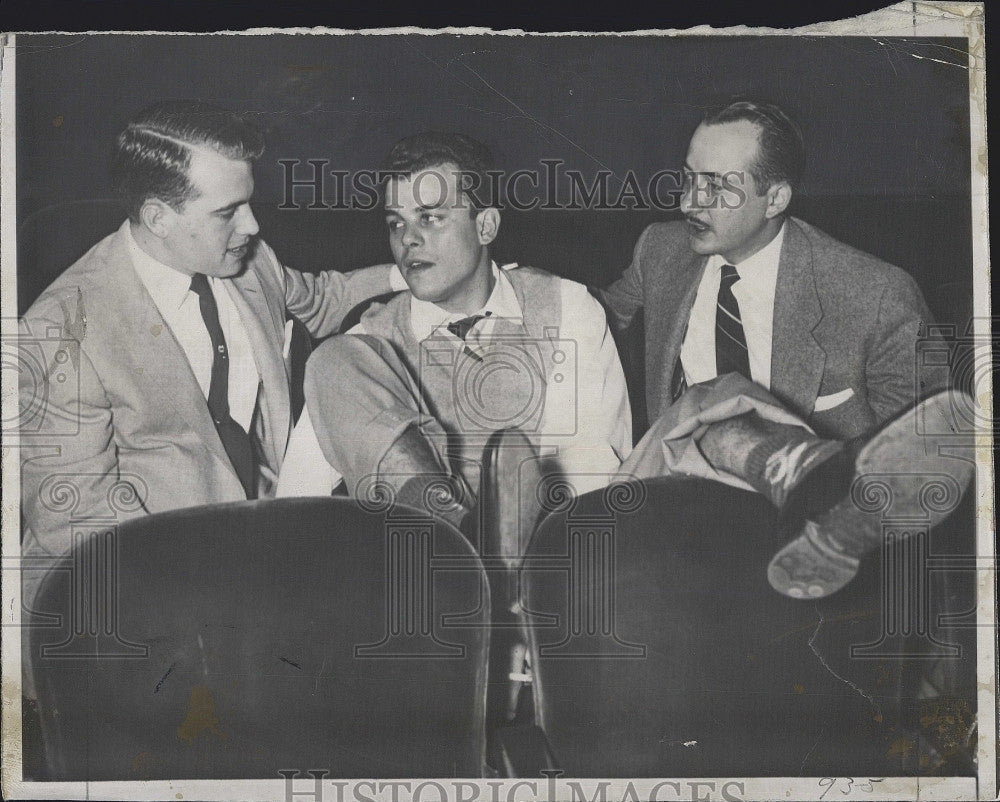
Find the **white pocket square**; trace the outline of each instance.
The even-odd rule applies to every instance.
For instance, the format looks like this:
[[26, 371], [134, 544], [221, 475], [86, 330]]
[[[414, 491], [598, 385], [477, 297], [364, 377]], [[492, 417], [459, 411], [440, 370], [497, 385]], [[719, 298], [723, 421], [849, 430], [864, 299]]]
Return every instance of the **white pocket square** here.
[[814, 412], [820, 412], [829, 410], [844, 403], [854, 396], [854, 391], [851, 387], [833, 394], [817, 397], [814, 407]]
[[291, 345], [293, 328], [293, 320], [290, 319], [285, 322], [284, 329], [283, 344], [282, 353], [283, 359], [289, 358]]

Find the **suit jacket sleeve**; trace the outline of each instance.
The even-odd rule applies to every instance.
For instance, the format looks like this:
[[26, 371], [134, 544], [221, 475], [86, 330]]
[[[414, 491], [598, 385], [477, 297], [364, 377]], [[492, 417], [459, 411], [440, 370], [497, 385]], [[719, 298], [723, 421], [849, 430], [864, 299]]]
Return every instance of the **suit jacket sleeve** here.
[[926, 364], [922, 356], [922, 346], [927, 337], [927, 325], [932, 319], [919, 289], [910, 276], [900, 273], [898, 279], [887, 283], [880, 298], [879, 309], [865, 370], [868, 400], [879, 421], [885, 421], [912, 406], [922, 398], [946, 387], [949, 382], [947, 365]]
[[85, 323], [71, 327], [43, 309], [22, 320], [19, 327], [21, 363], [29, 368], [21, 371], [19, 389], [22, 474], [22, 511], [25, 522], [21, 556], [30, 558], [23, 573], [23, 601], [29, 608], [44, 574], [41, 564], [32, 569], [28, 566], [67, 554], [72, 549], [73, 520], [100, 519], [102, 528], [110, 520], [121, 520], [145, 512], [145, 488], [141, 477], [120, 475], [112, 418], [112, 404], [84, 346]]
[[268, 255], [277, 269], [281, 271], [285, 290], [285, 304], [287, 312], [301, 321], [313, 337], [321, 338], [338, 332], [342, 321], [353, 308], [364, 301], [392, 290], [398, 283], [391, 280], [396, 266], [384, 265], [369, 267], [345, 273], [335, 270], [328, 270], [317, 274], [305, 273], [281, 265], [269, 248]]
[[596, 291], [608, 310], [609, 323], [617, 332], [627, 329], [636, 313], [644, 304], [644, 270], [645, 245], [651, 228], [645, 228], [634, 249], [632, 261], [619, 279], [606, 289]]

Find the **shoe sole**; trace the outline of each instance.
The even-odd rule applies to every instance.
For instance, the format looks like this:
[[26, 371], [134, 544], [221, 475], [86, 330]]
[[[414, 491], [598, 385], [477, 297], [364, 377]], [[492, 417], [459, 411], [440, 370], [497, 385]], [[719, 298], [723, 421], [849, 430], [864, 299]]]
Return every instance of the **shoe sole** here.
[[[857, 573], [861, 558], [882, 545], [882, 516], [891, 510], [893, 517], [910, 518], [919, 522], [918, 528], [933, 527], [945, 520], [957, 506], [975, 473], [975, 465], [966, 459], [941, 453], [941, 446], [952, 442], [957, 433], [950, 423], [950, 411], [967, 402], [962, 392], [946, 391], [928, 399], [886, 426], [861, 449], [855, 463], [855, 477], [847, 496], [816, 520], [806, 522], [800, 534], [777, 553], [768, 565], [768, 581], [776, 591], [792, 598], [815, 599], [827, 597], [847, 585]], [[846, 546], [830, 535], [834, 532], [852, 532], [852, 542]]]

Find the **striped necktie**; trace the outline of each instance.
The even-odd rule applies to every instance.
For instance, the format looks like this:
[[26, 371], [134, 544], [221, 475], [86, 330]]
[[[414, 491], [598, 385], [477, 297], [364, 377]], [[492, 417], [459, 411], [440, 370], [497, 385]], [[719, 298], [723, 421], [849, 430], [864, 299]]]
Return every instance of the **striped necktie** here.
[[[469, 333], [478, 322], [490, 316], [492, 312], [487, 312], [483, 315], [475, 315], [460, 319], [448, 324], [446, 329], [464, 342]], [[466, 344], [464, 348], [464, 353], [478, 361], [482, 361], [482, 357], [474, 351]]]
[[721, 279], [716, 312], [716, 371], [719, 376], [734, 372], [739, 373], [752, 381], [746, 340], [738, 303], [732, 291], [732, 287], [740, 278], [734, 266], [726, 264], [722, 268]]

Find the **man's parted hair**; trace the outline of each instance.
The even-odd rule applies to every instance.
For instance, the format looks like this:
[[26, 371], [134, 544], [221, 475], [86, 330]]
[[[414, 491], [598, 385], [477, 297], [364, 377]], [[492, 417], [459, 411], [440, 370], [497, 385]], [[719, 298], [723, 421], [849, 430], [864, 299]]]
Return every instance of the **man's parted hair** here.
[[406, 137], [395, 144], [384, 161], [381, 170], [383, 177], [408, 177], [421, 170], [446, 164], [454, 164], [459, 170], [458, 184], [470, 205], [470, 212], [473, 216], [483, 209], [495, 204], [492, 197], [489, 172], [493, 166], [492, 154], [487, 146], [469, 136], [454, 132], [429, 131]]
[[158, 198], [177, 210], [193, 197], [194, 189], [188, 177], [192, 146], [208, 147], [229, 159], [253, 162], [263, 154], [264, 142], [262, 132], [244, 116], [204, 103], [193, 101], [165, 101], [149, 106], [133, 116], [118, 137], [111, 167], [113, 185], [131, 220], [137, 223], [143, 203], [151, 198]]
[[747, 120], [760, 128], [757, 156], [749, 170], [755, 182], [758, 194], [763, 195], [772, 184], [784, 181], [796, 189], [803, 173], [805, 160], [804, 140], [799, 126], [776, 105], [751, 101], [739, 101], [711, 111], [703, 119], [703, 125], [714, 125]]

